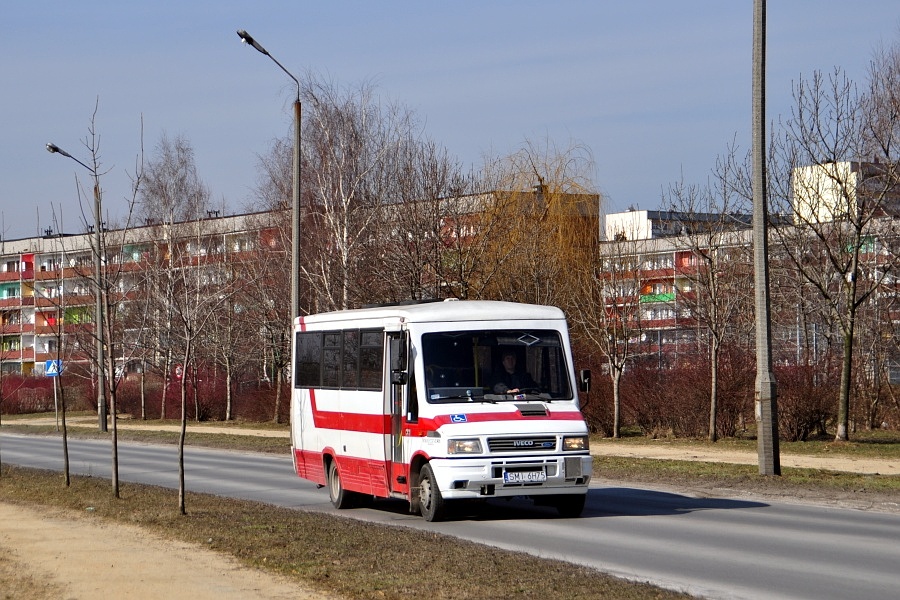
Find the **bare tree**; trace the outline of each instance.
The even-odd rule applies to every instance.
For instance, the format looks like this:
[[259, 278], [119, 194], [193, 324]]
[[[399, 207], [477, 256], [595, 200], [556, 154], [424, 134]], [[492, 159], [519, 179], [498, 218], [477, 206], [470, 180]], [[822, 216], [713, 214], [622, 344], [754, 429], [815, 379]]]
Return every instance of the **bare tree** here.
[[444, 277], [446, 250], [453, 243], [450, 223], [459, 198], [467, 195], [472, 189], [470, 177], [463, 175], [458, 165], [441, 146], [427, 139], [409, 138], [394, 155], [391, 168], [394, 173], [389, 182], [388, 201], [381, 204], [379, 217], [373, 225], [377, 228], [372, 243], [365, 248], [365, 262], [373, 268], [362, 276], [367, 276], [366, 290], [372, 302], [428, 299], [454, 295], [454, 291]]
[[774, 228], [783, 251], [803, 278], [816, 290], [840, 329], [843, 345], [836, 440], [849, 439], [850, 397], [859, 312], [893, 270], [894, 245], [897, 239], [898, 183], [900, 179], [897, 169], [900, 112], [896, 108], [895, 72], [875, 61], [871, 75], [869, 94], [859, 94], [855, 85], [836, 69], [829, 77], [817, 72], [810, 81], [802, 80], [795, 86], [795, 105], [791, 118], [783, 124], [784, 133], [775, 145], [775, 163], [781, 174], [772, 180], [783, 184], [777, 195], [783, 213], [793, 215], [794, 226]]
[[[172, 331], [175, 325], [172, 300], [178, 279], [170, 264], [178, 246], [178, 223], [201, 219], [209, 205], [209, 191], [197, 172], [193, 149], [188, 140], [180, 136], [172, 139], [163, 133], [155, 151], [155, 157], [147, 164], [145, 180], [140, 196], [139, 215], [153, 244], [148, 249], [142, 286], [147, 313], [153, 317], [144, 339], [151, 340], [155, 367], [167, 382], [172, 370], [173, 360]], [[169, 385], [163, 385], [160, 412], [162, 420], [166, 418], [166, 408]]]
[[635, 240], [634, 236], [622, 235], [615, 239], [599, 245], [596, 259], [581, 265], [567, 315], [572, 326], [574, 336], [586, 342], [589, 347], [597, 349], [605, 359], [613, 391], [613, 410], [612, 437], [620, 438], [621, 422], [621, 381], [627, 365], [640, 350], [642, 327], [642, 309], [640, 298], [642, 284], [640, 262], [645, 241]]
[[367, 85], [345, 92], [326, 82], [313, 81], [306, 87], [307, 105], [312, 107], [304, 123], [304, 171], [310, 173], [309, 212], [312, 223], [304, 224], [317, 243], [309, 249], [301, 268], [303, 277], [315, 294], [312, 307], [315, 311], [341, 309], [361, 303], [368, 293], [358, 285], [368, 266], [361, 262], [364, 250], [371, 242], [382, 204], [387, 202], [392, 180], [394, 155], [410, 137], [414, 126], [412, 113], [399, 105], [378, 103], [372, 87]]
[[202, 260], [204, 243], [208, 234], [204, 227], [204, 221], [199, 219], [180, 227], [179, 243], [173, 246], [174, 253], [170, 257], [168, 266], [173, 282], [171, 301], [173, 321], [173, 341], [178, 351], [178, 357], [182, 366], [182, 375], [179, 380], [181, 403], [181, 425], [178, 446], [179, 480], [179, 512], [185, 515], [184, 448], [186, 432], [189, 375], [196, 370], [197, 346], [207, 331], [208, 324], [232, 296], [234, 280], [230, 273], [219, 265]]
[[670, 187], [666, 198], [675, 222], [680, 223], [681, 234], [677, 241], [690, 252], [691, 264], [675, 266], [681, 278], [690, 283], [691, 290], [679, 294], [682, 304], [689, 311], [692, 320], [701, 325], [708, 335], [708, 353], [710, 369], [710, 391], [708, 439], [714, 443], [718, 438], [717, 423], [719, 400], [719, 368], [721, 349], [731, 339], [738, 339], [740, 331], [749, 331], [753, 327], [746, 317], [752, 313], [752, 287], [747, 284], [752, 278], [752, 260], [742, 235], [735, 232], [750, 225], [737, 212], [747, 197], [737, 191], [749, 189], [749, 169], [734, 160], [734, 151], [719, 160], [710, 183], [705, 186], [691, 185], [681, 182]]
[[[125, 224], [117, 230], [121, 238], [111, 241], [102, 212], [101, 178], [109, 171], [104, 170], [100, 149], [100, 136], [96, 128], [96, 119], [99, 106], [99, 100], [91, 118], [87, 136], [82, 142], [90, 157], [87, 164], [70, 157], [89, 169], [92, 175], [93, 193], [87, 195], [76, 175], [76, 181], [82, 218], [86, 231], [93, 233], [89, 236], [91, 260], [80, 261], [74, 258], [71, 267], [74, 275], [89, 282], [98, 310], [94, 318], [99, 318], [92, 330], [82, 330], [93, 336], [95, 344], [102, 348], [102, 352], [94, 356], [98, 384], [102, 386], [111, 415], [111, 438], [112, 458], [111, 477], [114, 496], [119, 498], [117, 427], [116, 420], [118, 379], [113, 351], [117, 344], [121, 347], [125, 346], [119, 312], [120, 300], [127, 295], [129, 282], [124, 277], [116, 256], [119, 251], [128, 232], [136, 200], [142, 183], [143, 171], [143, 160], [142, 153], [137, 156], [134, 172], [130, 175], [132, 184], [130, 195], [125, 197], [126, 205]], [[59, 148], [48, 144], [50, 151], [59, 152]], [[112, 254], [109, 250], [110, 243], [115, 250]], [[101, 353], [103, 358], [102, 362], [97, 361]]]
[[[274, 382], [275, 391], [273, 421], [280, 422], [283, 388], [290, 364], [292, 320], [290, 299], [292, 231], [290, 213], [292, 200], [293, 164], [292, 146], [284, 139], [276, 139], [267, 155], [258, 157], [259, 178], [256, 188], [256, 201], [252, 208], [259, 211], [249, 222], [249, 228], [260, 232], [248, 249], [250, 255], [242, 267], [248, 271], [248, 277], [257, 283], [252, 286], [245, 286], [239, 293], [237, 302], [245, 301], [249, 321], [257, 329], [257, 355], [264, 358], [255, 375], [256, 380]], [[316, 253], [314, 249], [321, 236], [311, 218], [302, 223], [301, 258], [308, 265]], [[303, 311], [310, 311], [314, 305], [315, 291], [310, 278], [305, 277], [299, 305]], [[304, 168], [304, 201], [310, 205], [312, 179], [309, 168]], [[312, 267], [304, 267], [301, 274], [310, 272]]]

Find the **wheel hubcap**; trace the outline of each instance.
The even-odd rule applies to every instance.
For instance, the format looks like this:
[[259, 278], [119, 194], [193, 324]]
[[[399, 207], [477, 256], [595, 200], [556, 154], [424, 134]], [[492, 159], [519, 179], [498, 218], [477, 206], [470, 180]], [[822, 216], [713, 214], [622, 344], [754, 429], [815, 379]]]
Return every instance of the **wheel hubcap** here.
[[431, 484], [430, 480], [426, 478], [422, 481], [421, 490], [421, 502], [424, 507], [429, 508], [431, 503]]

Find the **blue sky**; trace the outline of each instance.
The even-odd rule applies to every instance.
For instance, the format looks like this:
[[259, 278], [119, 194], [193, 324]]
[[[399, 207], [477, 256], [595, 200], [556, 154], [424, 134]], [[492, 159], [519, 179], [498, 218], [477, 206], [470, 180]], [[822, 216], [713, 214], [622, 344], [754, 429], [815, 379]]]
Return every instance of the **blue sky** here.
[[[140, 151], [142, 118], [144, 154], [150, 158], [161, 134], [183, 135], [193, 146], [200, 175], [211, 189], [216, 203], [237, 212], [247, 204], [257, 179], [257, 155], [266, 153], [273, 139], [290, 133], [293, 83], [268, 59], [240, 43], [235, 30], [246, 29], [296, 76], [312, 71], [347, 86], [372, 81], [383, 97], [401, 102], [418, 112], [428, 134], [467, 165], [479, 165], [484, 154], [503, 155], [517, 150], [525, 140], [550, 138], [563, 148], [573, 141], [589, 146], [596, 163], [596, 185], [608, 197], [608, 211], [659, 207], [661, 191], [680, 178], [700, 183], [733, 140], [745, 151], [750, 139], [752, 0], [632, 1], [627, 2], [496, 0], [442, 2], [167, 0], [137, 3], [119, 0], [45, 1], [10, 0], [4, 7], [0, 55], [3, 137], [0, 143], [0, 207], [4, 239], [32, 236], [51, 224], [51, 210], [61, 214], [65, 231], [81, 230], [74, 179], [84, 169], [43, 149], [51, 141], [84, 161], [89, 157], [82, 144], [98, 97], [97, 130], [101, 137], [104, 203], [115, 219], [130, 191], [128, 176]], [[792, 81], [839, 66], [861, 84], [875, 47], [900, 40], [900, 7], [895, 0], [861, 0], [855, 3], [800, 0], [768, 2], [767, 119], [790, 112]]]

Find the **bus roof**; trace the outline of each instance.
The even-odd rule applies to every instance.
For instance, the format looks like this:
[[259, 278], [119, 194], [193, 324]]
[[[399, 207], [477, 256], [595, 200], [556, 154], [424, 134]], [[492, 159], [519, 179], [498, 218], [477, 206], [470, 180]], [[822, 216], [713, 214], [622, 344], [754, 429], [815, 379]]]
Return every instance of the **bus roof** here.
[[445, 300], [446, 301], [396, 305], [321, 313], [297, 318], [308, 324], [371, 319], [402, 319], [407, 322], [496, 321], [521, 320], [560, 320], [565, 318], [563, 311], [557, 307], [510, 302], [495, 301]]

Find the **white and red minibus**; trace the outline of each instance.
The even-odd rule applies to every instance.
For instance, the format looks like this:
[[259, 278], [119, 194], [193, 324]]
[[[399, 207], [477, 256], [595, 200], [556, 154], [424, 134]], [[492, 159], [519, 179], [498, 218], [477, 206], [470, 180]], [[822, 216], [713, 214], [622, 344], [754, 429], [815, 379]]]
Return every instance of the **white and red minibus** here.
[[[506, 302], [448, 301], [358, 309], [297, 317], [294, 325], [291, 418], [292, 452], [297, 475], [327, 487], [333, 506], [344, 509], [363, 496], [404, 499], [428, 521], [441, 520], [450, 501], [526, 496], [538, 503], [554, 506], [562, 516], [580, 516], [592, 474], [587, 427], [580, 411], [566, 320], [559, 308]], [[501, 380], [514, 370], [517, 384], [504, 384]]]

